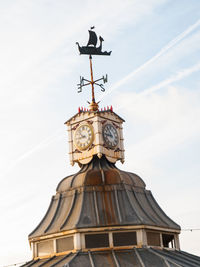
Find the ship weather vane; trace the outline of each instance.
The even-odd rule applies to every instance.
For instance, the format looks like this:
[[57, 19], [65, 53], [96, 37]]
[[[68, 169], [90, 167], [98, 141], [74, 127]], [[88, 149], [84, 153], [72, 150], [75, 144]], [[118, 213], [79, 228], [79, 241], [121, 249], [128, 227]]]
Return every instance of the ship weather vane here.
[[105, 90], [103, 83], [105, 84], [107, 82], [108, 78], [107, 79], [107, 74], [101, 78], [94, 81], [93, 74], [92, 59], [92, 55], [105, 55], [109, 56], [111, 53], [111, 51], [109, 52], [106, 51], [102, 52], [102, 43], [104, 40], [100, 35], [99, 38], [100, 45], [97, 48], [97, 43], [98, 39], [96, 34], [93, 30], [94, 26], [89, 30], [89, 40], [86, 46], [80, 46], [78, 42], [75, 43], [77, 44], [81, 56], [82, 54], [86, 55], [89, 55], [90, 67], [91, 80], [85, 79], [86, 78], [80, 76], [80, 82], [81, 83], [77, 84], [78, 88], [78, 93], [82, 92], [83, 87], [91, 84], [92, 90], [92, 102], [88, 104], [90, 104], [90, 110], [94, 110], [92, 111], [98, 110], [98, 103], [95, 102], [94, 85], [96, 85], [100, 87], [102, 92], [106, 91]]

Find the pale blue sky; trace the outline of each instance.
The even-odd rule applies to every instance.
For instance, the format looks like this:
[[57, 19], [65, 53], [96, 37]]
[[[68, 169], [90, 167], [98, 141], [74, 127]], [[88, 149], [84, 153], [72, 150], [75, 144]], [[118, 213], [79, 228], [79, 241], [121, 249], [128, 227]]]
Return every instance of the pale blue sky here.
[[[101, 100], [100, 106], [113, 105], [115, 111], [126, 120], [124, 124], [125, 150], [126, 161], [124, 165], [118, 164], [120, 168], [140, 174], [160, 205], [169, 216], [184, 228], [200, 228], [200, 181], [199, 177], [200, 169], [200, 121], [200, 0], [120, 0], [84, 1], [14, 0], [12, 1], [0, 1], [0, 145], [0, 196], [1, 200], [0, 245], [1, 249], [0, 266], [28, 260], [31, 256], [27, 239], [29, 233], [37, 226], [47, 209], [51, 198], [59, 181], [64, 177], [75, 172], [79, 168], [69, 166], [67, 139], [67, 133], [64, 122], [77, 112], [78, 106], [87, 106], [86, 100], [90, 100], [90, 90], [85, 88], [82, 94], [77, 94], [76, 87], [80, 74], [89, 78], [89, 64], [87, 56], [80, 56], [75, 42], [87, 43], [89, 27], [95, 25], [97, 34], [104, 37], [103, 50], [112, 50], [111, 57], [94, 57], [94, 69], [96, 78], [107, 73], [106, 93], [102, 93], [97, 89], [96, 97]], [[195, 232], [183, 232], [180, 237], [182, 250], [199, 255], [200, 230]]]

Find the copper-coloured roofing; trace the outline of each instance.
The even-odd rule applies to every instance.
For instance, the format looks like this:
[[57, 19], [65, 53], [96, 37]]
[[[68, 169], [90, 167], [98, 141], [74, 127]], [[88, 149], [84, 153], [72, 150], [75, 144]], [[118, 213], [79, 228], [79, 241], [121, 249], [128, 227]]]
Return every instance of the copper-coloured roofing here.
[[54, 256], [50, 258], [46, 259], [39, 259], [30, 261], [23, 265], [23, 267], [49, 266], [53, 266], [60, 267], [65, 266], [72, 267], [76, 266], [87, 267], [104, 267], [102, 266], [111, 267], [162, 267], [200, 267], [200, 257], [195, 256], [191, 254], [181, 251], [171, 251], [163, 249], [143, 248], [135, 248], [131, 250], [115, 250], [92, 252], [84, 252], [70, 253], [66, 255], [58, 256]]
[[119, 170], [115, 165], [111, 163], [104, 157], [100, 158], [94, 157], [92, 161], [87, 165], [83, 165], [79, 172], [63, 179], [57, 186], [57, 194], [53, 196], [49, 207], [46, 214], [43, 219], [37, 227], [28, 237], [31, 238], [73, 229], [96, 227], [141, 225], [156, 226], [171, 229], [180, 230], [180, 226], [170, 219], [159, 206], [152, 195], [151, 191], [145, 189], [145, 184], [141, 178], [136, 174]]

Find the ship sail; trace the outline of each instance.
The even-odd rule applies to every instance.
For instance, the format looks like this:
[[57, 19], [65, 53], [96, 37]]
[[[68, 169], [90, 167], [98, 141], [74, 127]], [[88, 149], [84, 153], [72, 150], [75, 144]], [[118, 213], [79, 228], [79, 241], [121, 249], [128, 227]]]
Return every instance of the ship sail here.
[[97, 41], [97, 36], [95, 32], [90, 30], [89, 31], [89, 40], [87, 46], [92, 45], [95, 47], [96, 47]]

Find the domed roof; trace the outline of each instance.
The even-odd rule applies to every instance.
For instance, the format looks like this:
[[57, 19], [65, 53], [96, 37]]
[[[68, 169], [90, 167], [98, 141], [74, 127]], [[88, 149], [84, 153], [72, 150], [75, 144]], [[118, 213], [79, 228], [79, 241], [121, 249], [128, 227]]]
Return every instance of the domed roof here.
[[30, 261], [23, 265], [23, 267], [29, 267], [44, 266], [54, 266], [58, 267], [67, 266], [71, 267], [76, 266], [86, 267], [90, 266], [109, 267], [117, 266], [136, 267], [142, 267], [146, 266], [151, 267], [182, 267], [200, 267], [200, 257], [195, 256], [191, 254], [181, 251], [170, 251], [165, 249], [145, 248], [134, 248], [130, 250], [122, 250], [100, 251], [91, 251], [85, 252], [69, 253], [66, 255], [57, 256], [53, 256], [47, 259], [39, 259]]
[[28, 236], [31, 238], [64, 231], [81, 228], [134, 225], [143, 225], [163, 227], [169, 229], [180, 230], [180, 226], [171, 220], [158, 205], [150, 191], [145, 189], [145, 184], [141, 178], [136, 174], [119, 170], [115, 165], [111, 163], [104, 156], [100, 159], [95, 156], [92, 161], [87, 165], [83, 165], [79, 172], [63, 179], [57, 186], [57, 194], [53, 196], [49, 207], [46, 214], [41, 222], [33, 232]]
[[93, 160], [87, 165], [82, 165], [81, 170], [77, 174], [64, 178], [58, 185], [56, 190], [58, 193], [62, 193], [68, 190], [74, 189], [79, 187], [88, 186], [99, 186], [114, 185], [118, 185], [122, 184], [127, 185], [134, 187], [142, 188], [144, 189], [146, 185], [142, 179], [138, 175], [120, 170], [112, 163], [107, 160], [104, 155], [100, 160], [96, 155]]

